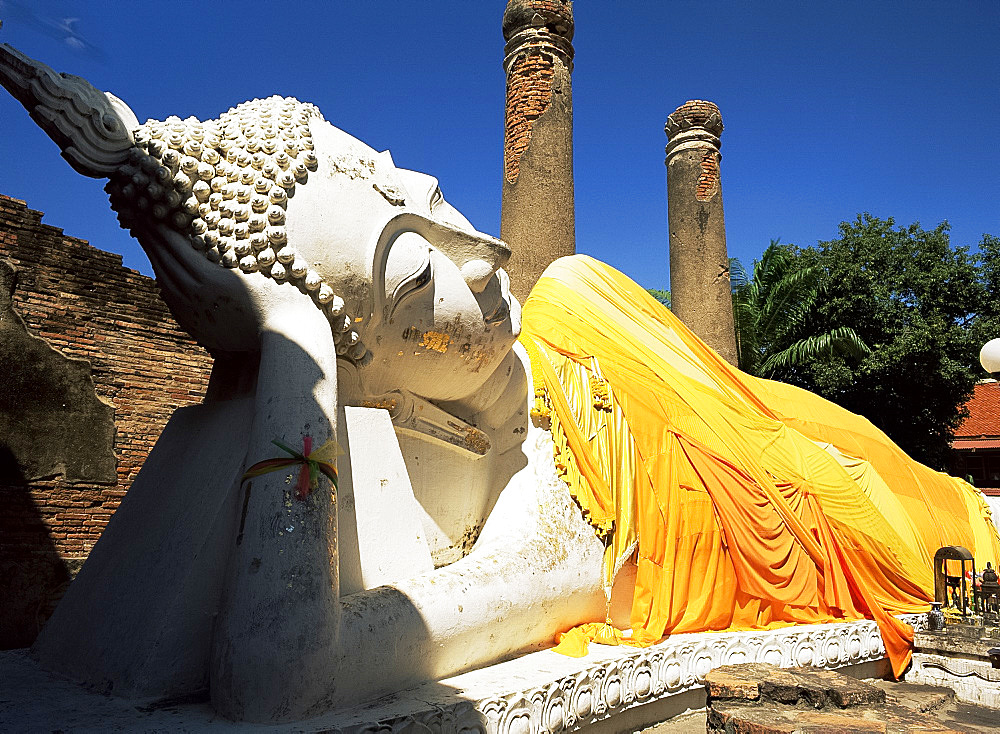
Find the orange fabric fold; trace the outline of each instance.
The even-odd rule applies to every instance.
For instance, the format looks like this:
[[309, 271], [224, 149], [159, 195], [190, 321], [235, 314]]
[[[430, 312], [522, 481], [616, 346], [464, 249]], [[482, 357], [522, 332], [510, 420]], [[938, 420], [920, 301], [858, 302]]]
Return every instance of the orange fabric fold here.
[[895, 675], [900, 675], [910, 659], [913, 630], [892, 615], [926, 610], [934, 588], [930, 560], [942, 544], [970, 547], [981, 565], [1000, 556], [1000, 540], [976, 489], [912, 461], [868, 421], [803, 390], [745, 375], [724, 361], [632, 280], [587, 256], [556, 260], [539, 281], [524, 306], [522, 339], [530, 351], [536, 396], [550, 408], [558, 465], [586, 517], [608, 540], [605, 574], [607, 586], [627, 557], [637, 565], [629, 633], [622, 634], [596, 621], [563, 634], [558, 650], [583, 655], [588, 641], [646, 646], [668, 634], [710, 630], [747, 629], [870, 618], [878, 623]]

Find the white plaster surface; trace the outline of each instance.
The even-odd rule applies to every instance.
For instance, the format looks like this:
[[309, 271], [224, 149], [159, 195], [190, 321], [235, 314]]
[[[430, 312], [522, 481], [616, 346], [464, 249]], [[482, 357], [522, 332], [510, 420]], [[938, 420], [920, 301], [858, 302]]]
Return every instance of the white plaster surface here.
[[346, 595], [398, 581], [432, 570], [431, 556], [420, 519], [419, 510], [388, 412], [382, 409], [347, 406], [339, 427], [338, 439], [346, 454], [338, 463], [338, 541], [341, 594]]
[[[787, 666], [807, 664], [830, 669], [853, 668], [884, 659], [884, 649], [874, 621], [790, 627], [771, 631], [682, 634], [645, 649], [592, 645], [587, 657], [571, 658], [545, 650], [431, 683], [426, 683], [364, 705], [293, 724], [293, 731], [384, 732], [410, 731], [511, 733], [522, 732], [614, 731], [616, 719], [634, 729], [703, 705], [702, 690], [705, 673], [716, 666], [761, 660]], [[0, 729], [49, 732], [57, 729], [77, 731], [289, 731], [289, 726], [237, 724], [217, 717], [207, 702], [134, 701], [98, 695], [39, 669], [23, 650], [0, 653]], [[907, 615], [904, 620], [919, 627], [923, 615]]]

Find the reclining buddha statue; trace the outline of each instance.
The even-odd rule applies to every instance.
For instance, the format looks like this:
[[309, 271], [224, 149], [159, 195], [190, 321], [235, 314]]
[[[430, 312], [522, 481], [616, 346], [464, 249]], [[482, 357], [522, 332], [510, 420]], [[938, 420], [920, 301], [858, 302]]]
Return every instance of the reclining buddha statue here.
[[[299, 719], [551, 645], [566, 654], [584, 655], [588, 642], [646, 646], [674, 633], [875, 619], [897, 676], [907, 665], [913, 631], [894, 615], [926, 610], [932, 597], [932, 554], [941, 545], [965, 545], [983, 562], [1000, 556], [1000, 543], [980, 494], [964, 483], [913, 462], [867, 421], [799, 389], [750, 377], [731, 367], [626, 276], [586, 256], [553, 262], [522, 307], [510, 295], [503, 266], [512, 253], [503, 242], [479, 232], [445, 201], [433, 177], [396, 167], [391, 158], [327, 123], [314, 106], [281, 96], [244, 103], [209, 121], [173, 118], [143, 123], [118, 99], [0, 45], [0, 82], [24, 105], [78, 173], [106, 180], [112, 207], [146, 252], [176, 320], [216, 358], [205, 403], [176, 412], [112, 521], [33, 648], [41, 665], [119, 696], [162, 697], [208, 689], [216, 711], [231, 719], [267, 722]], [[413, 503], [362, 509], [361, 464], [389, 463], [400, 455]], [[356, 544], [385, 548], [386, 583], [357, 583], [344, 561]], [[399, 541], [407, 522], [418, 524], [409, 545]]]

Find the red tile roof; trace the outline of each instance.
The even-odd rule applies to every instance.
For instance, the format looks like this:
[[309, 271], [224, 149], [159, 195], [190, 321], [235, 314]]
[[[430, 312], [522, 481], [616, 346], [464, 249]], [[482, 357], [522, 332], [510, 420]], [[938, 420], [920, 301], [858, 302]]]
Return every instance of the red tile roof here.
[[972, 439], [966, 438], [955, 438], [951, 444], [951, 448], [959, 450], [992, 449], [1000, 449], [1000, 438], [976, 438]]
[[955, 439], [965, 439], [989, 436], [1000, 437], [1000, 383], [993, 380], [987, 380], [975, 385], [973, 397], [965, 404], [970, 413], [955, 432]]

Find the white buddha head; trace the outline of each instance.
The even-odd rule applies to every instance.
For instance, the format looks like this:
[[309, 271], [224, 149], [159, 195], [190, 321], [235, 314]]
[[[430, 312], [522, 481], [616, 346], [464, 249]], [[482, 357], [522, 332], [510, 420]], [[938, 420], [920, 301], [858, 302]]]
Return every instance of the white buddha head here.
[[520, 308], [509, 292], [507, 275], [501, 268], [511, 254], [503, 242], [477, 231], [443, 196], [435, 178], [422, 173], [396, 168], [388, 152], [379, 153], [322, 120], [310, 120], [318, 167], [288, 201], [288, 240], [343, 300], [354, 321], [353, 327], [369, 351], [357, 364], [361, 393], [374, 396], [400, 387], [431, 400], [457, 400], [469, 396], [488, 379], [510, 349], [520, 329]]
[[507, 245], [479, 232], [445, 200], [433, 176], [396, 168], [388, 152], [378, 152], [326, 122], [315, 108], [292, 99], [276, 97], [242, 104], [213, 121], [169, 119], [144, 123], [135, 134], [137, 146], [128, 163], [112, 175], [108, 190], [125, 226], [137, 217], [151, 217], [169, 222], [210, 259], [238, 275], [258, 273], [306, 292], [329, 319], [352, 392], [363, 398], [402, 388], [430, 400], [453, 401], [472, 396], [491, 376], [509, 351], [519, 331], [520, 307], [509, 293], [507, 277], [501, 268], [511, 254]]

